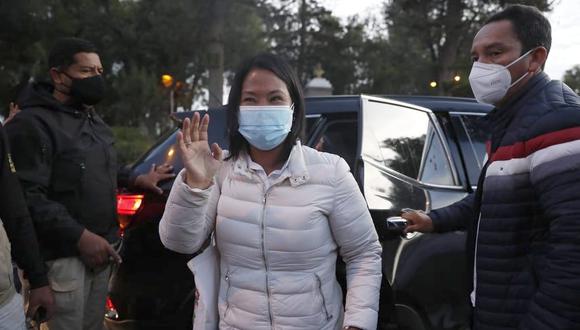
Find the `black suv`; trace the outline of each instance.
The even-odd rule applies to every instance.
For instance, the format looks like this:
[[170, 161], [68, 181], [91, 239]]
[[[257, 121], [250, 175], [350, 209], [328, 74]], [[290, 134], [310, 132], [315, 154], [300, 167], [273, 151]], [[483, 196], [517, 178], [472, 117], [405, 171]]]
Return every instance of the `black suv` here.
[[[473, 190], [484, 161], [487, 136], [478, 126], [478, 120], [492, 109], [471, 99], [435, 97], [399, 96], [379, 97], [361, 95], [306, 98], [307, 128], [307, 145], [342, 156], [348, 163], [365, 197], [383, 246], [383, 274], [393, 288], [397, 322], [400, 328], [418, 329], [469, 329], [470, 310], [465, 272], [465, 236], [463, 232], [403, 235], [396, 221], [403, 208], [428, 210], [445, 206], [461, 199]], [[122, 254], [124, 263], [114, 271], [110, 286], [106, 324], [109, 329], [191, 329], [194, 291], [193, 277], [185, 263], [192, 257], [164, 250], [158, 235], [158, 225], [172, 181], [162, 183], [165, 194], [161, 196], [125, 189], [118, 196], [119, 221], [124, 231]], [[132, 168], [133, 175], [144, 173], [154, 164], [172, 163], [177, 173], [182, 167], [175, 143], [177, 127], [164, 135]], [[210, 110], [211, 119], [209, 140], [227, 148], [225, 137], [225, 109]], [[180, 121], [192, 112], [176, 113]]]

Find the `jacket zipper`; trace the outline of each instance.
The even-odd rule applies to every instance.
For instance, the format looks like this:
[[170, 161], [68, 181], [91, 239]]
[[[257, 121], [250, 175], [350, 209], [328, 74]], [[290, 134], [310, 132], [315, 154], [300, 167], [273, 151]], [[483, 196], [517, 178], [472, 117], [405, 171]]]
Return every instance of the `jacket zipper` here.
[[478, 216], [478, 223], [476, 228], [475, 239], [474, 255], [473, 270], [473, 278], [471, 279], [473, 282], [473, 290], [470, 294], [470, 298], [472, 306], [472, 307], [476, 308], [477, 283], [477, 255], [478, 249], [477, 247], [479, 235], [479, 230], [481, 219], [481, 209]]
[[333, 316], [329, 314], [326, 304], [325, 297], [322, 290], [322, 282], [318, 274], [315, 274], [316, 280], [317, 280], [319, 293], [321, 297], [323, 310], [325, 314], [327, 322], [328, 321], [333, 318]]
[[224, 313], [224, 319], [225, 319], [229, 311], [230, 307], [229, 298], [231, 285], [230, 280], [230, 271], [228, 271], [225, 276], [225, 280], [227, 284], [226, 297], [226, 309]]
[[266, 205], [267, 201], [268, 189], [264, 194], [262, 202], [263, 202], [263, 207], [261, 219], [261, 235], [262, 253], [264, 261], [265, 268], [266, 284], [266, 291], [268, 299], [268, 314], [271, 328], [274, 328], [274, 324], [272, 315], [271, 304], [271, 293], [269, 289], [269, 272], [267, 259], [266, 255], [265, 240], [265, 217]]

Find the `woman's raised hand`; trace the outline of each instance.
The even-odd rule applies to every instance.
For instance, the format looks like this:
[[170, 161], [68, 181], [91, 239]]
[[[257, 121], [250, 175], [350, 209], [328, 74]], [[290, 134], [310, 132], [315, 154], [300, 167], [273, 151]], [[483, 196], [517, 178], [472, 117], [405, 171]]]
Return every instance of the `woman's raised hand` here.
[[199, 113], [195, 112], [191, 119], [188, 118], [184, 119], [181, 131], [177, 134], [178, 145], [180, 150], [183, 163], [186, 170], [186, 183], [191, 187], [205, 189], [211, 186], [214, 176], [222, 163], [222, 150], [215, 142], [211, 146], [211, 150], [208, 141], [208, 129], [210, 118], [207, 113], [200, 119]]

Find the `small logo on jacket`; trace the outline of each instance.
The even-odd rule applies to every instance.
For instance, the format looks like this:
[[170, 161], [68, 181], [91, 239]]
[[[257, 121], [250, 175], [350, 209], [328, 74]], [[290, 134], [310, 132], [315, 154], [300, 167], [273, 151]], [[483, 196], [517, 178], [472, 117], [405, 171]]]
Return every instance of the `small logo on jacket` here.
[[16, 173], [16, 170], [13, 162], [10, 153], [8, 153], [8, 161], [10, 170], [12, 173]]

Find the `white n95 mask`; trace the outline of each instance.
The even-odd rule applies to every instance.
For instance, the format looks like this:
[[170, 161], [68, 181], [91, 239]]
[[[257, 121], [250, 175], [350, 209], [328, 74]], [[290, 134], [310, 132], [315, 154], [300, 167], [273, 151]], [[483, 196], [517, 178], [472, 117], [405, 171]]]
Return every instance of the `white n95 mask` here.
[[528, 71], [514, 82], [511, 82], [511, 76], [508, 68], [512, 65], [528, 55], [536, 48], [530, 50], [506, 66], [504, 66], [497, 64], [474, 62], [469, 77], [470, 86], [476, 99], [480, 103], [491, 104], [495, 104], [501, 100], [506, 94], [509, 89], [523, 79], [523, 78], [530, 73]]

